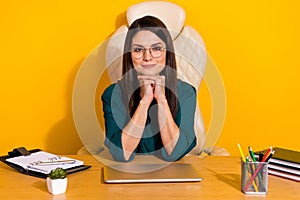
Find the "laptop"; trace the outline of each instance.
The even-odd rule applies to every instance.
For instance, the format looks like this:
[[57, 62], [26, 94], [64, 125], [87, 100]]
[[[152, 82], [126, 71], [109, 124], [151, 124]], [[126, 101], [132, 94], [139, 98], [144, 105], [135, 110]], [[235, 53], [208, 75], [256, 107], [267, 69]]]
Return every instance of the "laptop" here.
[[103, 169], [103, 179], [105, 183], [152, 183], [175, 182], [199, 182], [203, 180], [191, 164], [181, 163], [172, 163], [170, 164], [139, 164], [123, 165], [105, 166]]

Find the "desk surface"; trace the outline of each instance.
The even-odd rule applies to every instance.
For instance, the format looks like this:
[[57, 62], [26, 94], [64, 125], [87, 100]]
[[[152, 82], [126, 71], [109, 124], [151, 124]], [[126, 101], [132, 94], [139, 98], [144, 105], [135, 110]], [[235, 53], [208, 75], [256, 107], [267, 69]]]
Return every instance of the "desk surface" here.
[[104, 166], [96, 160], [93, 156], [87, 155], [80, 155], [67, 156], [82, 160], [87, 164], [93, 165], [91, 169], [68, 175], [68, 186], [66, 194], [56, 195], [52, 195], [48, 193], [46, 185], [45, 179], [38, 178], [25, 175], [19, 173], [2, 163], [0, 165], [0, 199], [9, 200], [13, 200], [20, 199], [25, 200], [30, 199], [49, 199], [60, 200], [65, 199], [69, 200], [74, 199], [78, 200], [82, 199], [86, 200], [115, 199], [174, 199], [209, 199], [213, 200], [222, 199], [272, 199], [276, 200], [289, 199], [300, 199], [300, 183], [293, 181], [269, 175], [269, 193], [265, 196], [256, 196], [244, 195], [240, 190], [240, 162], [238, 157], [206, 157], [201, 159], [194, 156], [186, 156], [179, 162], [192, 163], [204, 179], [202, 182], [190, 183], [168, 183], [124, 184], [104, 184], [101, 180], [101, 168]]

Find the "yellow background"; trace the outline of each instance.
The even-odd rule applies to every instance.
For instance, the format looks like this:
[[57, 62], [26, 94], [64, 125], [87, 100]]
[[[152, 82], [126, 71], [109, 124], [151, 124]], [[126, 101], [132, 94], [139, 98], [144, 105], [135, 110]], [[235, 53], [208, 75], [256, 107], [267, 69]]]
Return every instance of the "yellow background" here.
[[[14, 1], [0, 1], [0, 58], [1, 62], [0, 85], [1, 96], [0, 101], [0, 118], [1, 128], [0, 152], [2, 156], [15, 147], [25, 146], [29, 149], [38, 148], [61, 154], [74, 154], [82, 145], [76, 131], [72, 116], [72, 90], [77, 71], [84, 59], [93, 48], [104, 40], [124, 22], [124, 13], [129, 6], [142, 1], [132, 0], [122, 0], [101, 1], [97, 0], [75, 1], [59, 1], [18, 0]], [[209, 56], [217, 66], [223, 80], [226, 91], [226, 118], [218, 146], [224, 147], [233, 155], [239, 155], [236, 143], [240, 143], [244, 150], [249, 145], [258, 150], [269, 147], [271, 145], [284, 147], [300, 151], [299, 141], [300, 85], [299, 46], [300, 48], [299, 1], [291, 0], [242, 1], [238, 0], [220, 1], [203, 0], [197, 1], [176, 0], [172, 1], [186, 10], [186, 24], [195, 28], [202, 36], [206, 44]], [[203, 82], [199, 98], [206, 125], [209, 126], [211, 114], [211, 104], [207, 86]]]

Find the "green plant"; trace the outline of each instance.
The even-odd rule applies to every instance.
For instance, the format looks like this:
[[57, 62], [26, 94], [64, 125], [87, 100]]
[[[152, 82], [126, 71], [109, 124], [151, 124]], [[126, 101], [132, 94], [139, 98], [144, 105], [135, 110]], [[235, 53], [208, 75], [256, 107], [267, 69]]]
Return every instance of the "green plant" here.
[[51, 171], [48, 175], [49, 178], [54, 179], [62, 179], [66, 178], [67, 174], [67, 172], [62, 168], [58, 168], [51, 170]]

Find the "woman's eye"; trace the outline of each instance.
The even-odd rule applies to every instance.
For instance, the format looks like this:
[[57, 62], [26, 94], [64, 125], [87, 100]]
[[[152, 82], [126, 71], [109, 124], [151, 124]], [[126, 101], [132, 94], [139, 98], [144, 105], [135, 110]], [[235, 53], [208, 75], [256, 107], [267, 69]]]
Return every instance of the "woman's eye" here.
[[133, 51], [136, 52], [141, 52], [142, 50], [142, 48], [141, 48], [135, 47], [137, 48], [133, 48]]
[[155, 46], [157, 47], [152, 47], [151, 50], [154, 51], [162, 51], [163, 48], [159, 46]]

